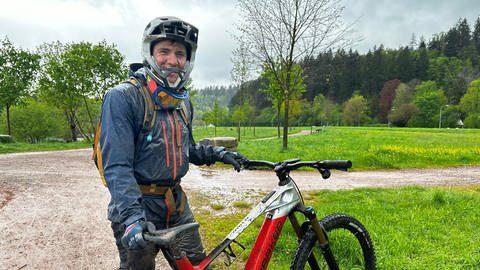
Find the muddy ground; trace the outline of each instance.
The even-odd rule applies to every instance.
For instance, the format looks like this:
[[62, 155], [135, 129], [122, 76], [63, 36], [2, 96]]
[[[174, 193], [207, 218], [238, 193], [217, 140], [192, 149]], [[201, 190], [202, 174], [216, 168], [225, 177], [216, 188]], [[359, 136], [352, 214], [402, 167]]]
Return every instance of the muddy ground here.
[[[90, 149], [66, 151], [10, 154], [0, 155], [0, 269], [117, 269], [117, 255], [106, 214], [106, 209], [109, 199], [108, 190], [102, 186], [95, 167], [90, 160]], [[387, 187], [409, 185], [463, 185], [480, 184], [480, 167], [461, 167], [444, 169], [421, 169], [367, 172], [332, 172], [332, 178], [323, 181], [317, 173], [309, 172], [291, 173], [301, 189], [306, 190], [355, 188], [360, 187]], [[237, 173], [230, 169], [208, 168], [192, 166], [191, 170], [182, 182], [185, 190], [200, 193], [211, 199], [227, 205], [235, 200], [244, 200], [261, 192], [269, 191], [277, 183], [271, 172], [245, 171]], [[160, 258], [158, 269], [166, 269]]]

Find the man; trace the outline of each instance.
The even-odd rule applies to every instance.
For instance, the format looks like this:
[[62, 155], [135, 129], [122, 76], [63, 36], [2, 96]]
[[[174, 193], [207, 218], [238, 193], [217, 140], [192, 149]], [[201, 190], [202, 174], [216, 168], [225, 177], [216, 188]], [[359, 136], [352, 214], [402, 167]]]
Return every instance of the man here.
[[[191, 122], [193, 110], [188, 99], [188, 92], [184, 86], [188, 79], [194, 63], [198, 37], [198, 30], [194, 26], [175, 17], [160, 17], [153, 20], [146, 26], [143, 36], [142, 52], [143, 64], [132, 64], [130, 72], [131, 78], [130, 83], [122, 83], [107, 92], [102, 107], [100, 137], [100, 167], [112, 197], [108, 209], [108, 215], [113, 230], [120, 256], [120, 269], [154, 269], [156, 256], [159, 250], [154, 244], [145, 241], [142, 236], [146, 221], [153, 222], [158, 230], [189, 223], [195, 222], [187, 199], [180, 185], [181, 178], [187, 173], [190, 162], [196, 165], [209, 165], [219, 161], [233, 165], [238, 172], [244, 157], [238, 153], [225, 151], [223, 147], [214, 147], [195, 144], [191, 131]], [[180, 245], [193, 264], [199, 263], [205, 256], [198, 229], [181, 237]], [[149, 101], [156, 106], [152, 117], [145, 109]], [[167, 251], [161, 250], [173, 268], [174, 262]], [[149, 94], [143, 96], [141, 91], [146, 89]]]

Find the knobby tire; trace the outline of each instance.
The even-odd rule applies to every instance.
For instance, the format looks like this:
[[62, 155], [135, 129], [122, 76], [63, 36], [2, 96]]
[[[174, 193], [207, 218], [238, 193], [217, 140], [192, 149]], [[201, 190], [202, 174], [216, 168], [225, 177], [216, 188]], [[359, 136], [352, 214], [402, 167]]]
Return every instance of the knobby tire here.
[[[319, 221], [327, 233], [331, 248], [340, 269], [360, 269], [371, 270], [376, 269], [376, 259], [373, 245], [369, 233], [359, 221], [350, 216], [342, 214], [332, 214]], [[290, 269], [295, 270], [312, 269], [329, 269], [326, 260], [323, 255], [315, 233], [310, 229], [302, 238], [294, 256]], [[315, 260], [317, 266], [311, 266], [311, 260]]]

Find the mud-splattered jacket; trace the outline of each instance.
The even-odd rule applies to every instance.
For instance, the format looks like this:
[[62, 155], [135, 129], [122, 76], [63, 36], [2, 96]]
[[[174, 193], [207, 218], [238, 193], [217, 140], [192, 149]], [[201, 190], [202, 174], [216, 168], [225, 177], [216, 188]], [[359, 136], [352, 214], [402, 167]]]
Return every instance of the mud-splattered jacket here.
[[[195, 143], [188, 125], [182, 117], [179, 110], [160, 110], [156, 112], [155, 123], [153, 129], [144, 128], [143, 122], [146, 104], [139, 90], [133, 85], [129, 83], [123, 83], [107, 91], [102, 105], [100, 138], [101, 164], [105, 180], [111, 194], [111, 200], [109, 205], [108, 218], [113, 221], [127, 225], [139, 219], [146, 219], [141, 204], [142, 195], [137, 184], [147, 185], [154, 184], [174, 187], [188, 171], [190, 162], [196, 165], [209, 165], [219, 160], [219, 153], [222, 149], [209, 146], [199, 145]], [[146, 83], [145, 70], [141, 68], [137, 70], [130, 70], [130, 74], [142, 83]], [[190, 102], [186, 101], [187, 108], [191, 119], [194, 112]]]

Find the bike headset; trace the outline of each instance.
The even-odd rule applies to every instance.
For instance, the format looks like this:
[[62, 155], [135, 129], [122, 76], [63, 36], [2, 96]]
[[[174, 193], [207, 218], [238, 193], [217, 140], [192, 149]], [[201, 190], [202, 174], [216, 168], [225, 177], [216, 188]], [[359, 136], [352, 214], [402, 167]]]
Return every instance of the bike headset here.
[[[198, 29], [194, 26], [176, 17], [170, 16], [154, 18], [146, 27], [143, 34], [142, 49], [143, 65], [145, 66], [147, 81], [152, 96], [156, 104], [165, 110], [178, 109], [184, 100], [188, 99], [188, 91], [184, 87], [194, 66], [195, 54], [197, 48], [198, 34]], [[182, 43], [185, 47], [187, 52], [187, 61], [184, 69], [176, 68], [170, 68], [162, 69], [156, 62], [152, 54], [153, 46], [158, 42], [163, 40], [169, 40]], [[173, 85], [168, 81], [167, 77], [173, 73], [178, 74], [179, 78]]]

